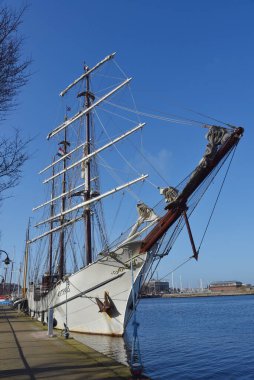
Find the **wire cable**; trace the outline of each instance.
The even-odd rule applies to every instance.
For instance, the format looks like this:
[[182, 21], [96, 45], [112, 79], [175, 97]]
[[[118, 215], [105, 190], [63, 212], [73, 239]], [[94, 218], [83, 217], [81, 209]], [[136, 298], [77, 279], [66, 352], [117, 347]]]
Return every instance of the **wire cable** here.
[[200, 249], [206, 234], [210, 223], [214, 213], [216, 207], [225, 182], [227, 176], [233, 159], [235, 154], [237, 145], [234, 148], [231, 159], [230, 160], [229, 164], [224, 177], [217, 196], [210, 216], [206, 227], [203, 235], [199, 246], [197, 251], [199, 252]]

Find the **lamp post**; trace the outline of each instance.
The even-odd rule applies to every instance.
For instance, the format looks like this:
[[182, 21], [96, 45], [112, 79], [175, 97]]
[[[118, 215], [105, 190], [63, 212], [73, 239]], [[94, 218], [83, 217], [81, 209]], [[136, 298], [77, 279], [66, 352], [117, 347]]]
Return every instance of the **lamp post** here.
[[2, 276], [2, 281], [1, 282], [2, 286], [2, 290], [1, 295], [3, 293], [5, 281], [4, 277], [1, 275], [0, 276], [1, 278]]
[[5, 272], [5, 277], [3, 279], [4, 283], [3, 281], [3, 289], [4, 291], [5, 287], [7, 272], [7, 265], [8, 265], [13, 261], [11, 260], [10, 259], [7, 252], [4, 250], [0, 249], [0, 256], [1, 258], [1, 254], [4, 253], [6, 256], [7, 257], [3, 260], [1, 261], [6, 265]]
[[9, 265], [11, 261], [6, 251], [5, 251], [1, 249], [0, 250], [0, 256], [1, 254], [1, 253], [5, 253], [6, 255], [5, 261], [4, 259], [3, 262], [7, 265]]

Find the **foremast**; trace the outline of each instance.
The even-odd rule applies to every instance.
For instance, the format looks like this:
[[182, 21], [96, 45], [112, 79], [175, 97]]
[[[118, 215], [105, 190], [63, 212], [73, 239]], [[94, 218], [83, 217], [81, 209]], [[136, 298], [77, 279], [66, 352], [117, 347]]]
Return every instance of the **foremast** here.
[[[235, 128], [224, 144], [221, 145], [212, 159], [207, 160], [205, 165], [200, 164], [178, 197], [166, 207], [167, 211], [165, 215], [159, 219], [157, 223], [147, 236], [143, 239], [140, 251], [140, 253], [144, 253], [150, 250], [176, 221], [183, 215], [188, 208], [187, 203], [192, 194], [194, 193], [201, 184], [209, 175], [213, 170], [231, 150], [235, 146], [238, 144], [239, 140], [243, 134], [244, 128], [239, 127]], [[197, 251], [194, 256], [197, 260]]]
[[[58, 212], [50, 212], [50, 217], [37, 223], [35, 227], [45, 225], [49, 225], [49, 230], [29, 240], [29, 244], [33, 243], [57, 232], [60, 233], [59, 244], [58, 277], [63, 278], [65, 271], [65, 261], [66, 263], [65, 250], [64, 233], [66, 228], [83, 219], [85, 226], [84, 228], [86, 265], [92, 262], [93, 250], [92, 243], [91, 210], [94, 204], [101, 201], [102, 199], [144, 180], [148, 176], [143, 174], [137, 178], [114, 188], [101, 194], [97, 191], [92, 191], [91, 182], [95, 178], [91, 178], [92, 174], [92, 160], [101, 152], [116, 144], [128, 136], [142, 129], [145, 123], [140, 123], [132, 129], [113, 139], [109, 137], [109, 141], [104, 145], [96, 149], [92, 148], [91, 136], [93, 139], [92, 111], [98, 106], [119, 91], [131, 81], [131, 78], [127, 78], [104, 95], [98, 98], [93, 95], [90, 90], [90, 74], [103, 64], [114, 57], [114, 52], [90, 69], [85, 65], [85, 72], [77, 79], [72, 82], [60, 95], [63, 96], [74, 86], [82, 80], [85, 82], [85, 91], [78, 94], [78, 97], [84, 97], [84, 108], [70, 118], [66, 118], [61, 124], [48, 134], [47, 139], [50, 139], [61, 132], [64, 132], [64, 141], [60, 142], [61, 146], [61, 152], [60, 157], [55, 160], [41, 171], [40, 174], [51, 168], [57, 167], [62, 161], [62, 169], [54, 171], [51, 176], [42, 182], [45, 183], [52, 181], [61, 176], [62, 180], [62, 185], [61, 194], [51, 196], [51, 199], [34, 208], [33, 211], [43, 208], [48, 205], [53, 206], [56, 200], [61, 202], [61, 206]], [[68, 129], [73, 125], [77, 125], [80, 122], [85, 125], [83, 136], [85, 141], [81, 144], [67, 151], [68, 143], [66, 134]], [[77, 186], [66, 187], [66, 173], [72, 169], [81, 166], [81, 178], [83, 178], [83, 183]], [[75, 196], [82, 196], [82, 202], [71, 205], [71, 202], [66, 203], [67, 198], [71, 198]], [[82, 153], [82, 157], [67, 164], [67, 160], [74, 156], [79, 149]], [[56, 222], [60, 224], [56, 226], [52, 225]]]
[[[84, 209], [85, 234], [86, 243], [85, 245], [86, 255], [86, 265], [90, 264], [92, 261], [92, 247], [91, 224], [91, 214], [90, 205], [86, 205]], [[91, 197], [91, 173], [90, 160], [87, 160], [84, 164], [84, 178], [85, 182], [84, 201], [89, 201]], [[86, 142], [84, 148], [84, 157], [89, 155], [91, 151], [90, 141], [91, 135], [91, 117], [90, 112], [86, 112]], [[87, 109], [89, 109], [93, 100], [94, 100], [94, 96], [90, 92], [90, 76], [88, 73], [85, 78], [86, 84], [85, 101], [85, 105]], [[88, 66], [85, 66], [86, 74], [89, 70]]]

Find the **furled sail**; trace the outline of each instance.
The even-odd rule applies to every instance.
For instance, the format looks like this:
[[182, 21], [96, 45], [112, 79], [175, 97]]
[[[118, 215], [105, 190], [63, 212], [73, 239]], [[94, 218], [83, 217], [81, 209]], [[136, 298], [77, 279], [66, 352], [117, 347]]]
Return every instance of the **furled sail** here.
[[137, 221], [131, 230], [129, 237], [131, 237], [135, 235], [139, 227], [145, 222], [151, 222], [155, 221], [158, 217], [154, 212], [152, 208], [149, 207], [144, 203], [141, 202], [137, 204], [137, 209], [139, 216], [138, 220]]

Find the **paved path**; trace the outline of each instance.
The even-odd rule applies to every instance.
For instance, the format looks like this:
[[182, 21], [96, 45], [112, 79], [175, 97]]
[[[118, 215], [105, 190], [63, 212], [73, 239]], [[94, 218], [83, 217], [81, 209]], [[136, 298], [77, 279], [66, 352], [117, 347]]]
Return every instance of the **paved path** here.
[[93, 349], [72, 339], [65, 340], [59, 337], [48, 338], [46, 329], [43, 330], [41, 323], [21, 314], [7, 306], [0, 306], [0, 379], [15, 379], [19, 380], [36, 379], [84, 379], [89, 380], [98, 379], [109, 380], [126, 379], [130, 379], [131, 377], [128, 367], [118, 363]]

